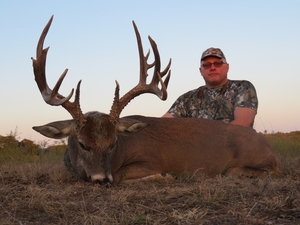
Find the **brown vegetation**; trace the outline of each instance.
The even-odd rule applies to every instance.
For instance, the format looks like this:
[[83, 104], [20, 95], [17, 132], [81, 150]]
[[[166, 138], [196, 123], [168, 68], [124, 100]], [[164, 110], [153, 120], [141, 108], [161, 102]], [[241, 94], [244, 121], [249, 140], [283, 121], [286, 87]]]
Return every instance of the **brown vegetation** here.
[[282, 163], [282, 174], [276, 177], [268, 176], [258, 179], [223, 177], [219, 176], [212, 179], [198, 179], [191, 177], [183, 176], [176, 179], [170, 178], [159, 179], [155, 178], [122, 183], [110, 188], [106, 188], [99, 185], [80, 181], [65, 169], [62, 162], [65, 146], [52, 147], [51, 151], [47, 151], [34, 157], [20, 152], [18, 147], [0, 148], [0, 216], [1, 224], [300, 224], [300, 132], [292, 132], [288, 134], [279, 133], [265, 135], [277, 153]]

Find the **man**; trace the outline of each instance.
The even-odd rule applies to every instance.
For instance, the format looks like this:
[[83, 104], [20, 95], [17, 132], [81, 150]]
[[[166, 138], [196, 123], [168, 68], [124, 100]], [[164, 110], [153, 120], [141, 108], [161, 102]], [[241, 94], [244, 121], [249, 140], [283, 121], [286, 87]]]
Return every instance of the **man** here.
[[254, 121], [257, 111], [258, 105], [258, 101], [255, 88], [249, 81], [241, 80], [230, 80], [226, 77], [229, 70], [229, 66], [223, 53], [219, 48], [209, 48], [203, 52], [200, 62], [200, 72], [205, 82], [205, 85], [181, 95], [174, 103], [168, 111], [163, 117], [189, 117], [210, 119], [219, 120], [228, 123], [253, 127]]

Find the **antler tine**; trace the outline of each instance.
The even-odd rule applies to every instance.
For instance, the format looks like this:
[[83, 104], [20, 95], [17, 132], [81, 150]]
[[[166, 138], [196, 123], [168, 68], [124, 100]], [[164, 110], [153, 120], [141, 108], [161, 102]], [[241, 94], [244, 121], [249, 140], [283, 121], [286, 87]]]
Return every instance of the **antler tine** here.
[[[38, 43], [36, 51], [36, 55], [37, 57], [41, 55], [42, 54], [44, 41], [47, 34], [52, 23], [54, 15], [53, 17], [53, 14], [44, 28], [42, 32], [39, 40]], [[49, 46], [47, 49], [48, 51]]]
[[[164, 101], [167, 97], [167, 93], [166, 89], [170, 78], [170, 71], [171, 59], [163, 72], [160, 72], [160, 65], [161, 65], [159, 53], [155, 42], [149, 35], [149, 39], [154, 55], [154, 62], [149, 65], [147, 61], [150, 54], [150, 49], [144, 57], [144, 55], [141, 38], [138, 30], [136, 25], [134, 21], [132, 21], [134, 28], [136, 36], [138, 47], [139, 56], [140, 62], [140, 79], [138, 84], [124, 95], [120, 100], [119, 97], [119, 87], [118, 82], [115, 91], [115, 96], [113, 104], [111, 108], [110, 116], [113, 123], [115, 123], [119, 117], [120, 114], [123, 109], [132, 99], [141, 94], [146, 93], [152, 93], [156, 95]], [[148, 75], [147, 71], [154, 66], [154, 71], [152, 81], [147, 85], [146, 80]], [[164, 82], [161, 78], [166, 75], [168, 73], [167, 77]], [[157, 83], [161, 83], [161, 88], [160, 90]]]
[[[153, 86], [154, 94], [155, 94], [160, 98], [163, 100], [166, 100], [167, 98], [167, 88], [171, 73], [170, 69], [171, 63], [171, 59], [170, 59], [168, 64], [164, 70], [165, 71], [160, 72], [160, 67], [161, 67], [159, 51], [158, 52], [157, 46], [154, 40], [149, 36], [148, 36], [154, 55], [154, 61], [151, 65], [150, 67], [151, 69], [154, 65], [154, 70], [152, 80], [150, 84], [150, 86]], [[168, 72], [168, 74], [164, 81], [161, 79], [167, 74]], [[161, 89], [158, 88], [158, 83], [162, 84], [161, 85]]]
[[31, 58], [33, 62], [33, 67], [35, 79], [36, 82], [44, 100], [46, 103], [54, 106], [58, 106], [60, 105], [64, 107], [72, 116], [80, 126], [83, 126], [85, 122], [85, 119], [82, 112], [80, 108], [79, 100], [80, 92], [80, 85], [81, 81], [79, 81], [76, 90], [75, 99], [73, 103], [68, 100], [73, 96], [74, 88], [67, 97], [65, 97], [58, 93], [60, 87], [68, 71], [68, 69], [65, 70], [60, 77], [52, 90], [49, 87], [47, 83], [45, 68], [46, 68], [46, 60], [49, 47], [43, 49], [44, 41], [46, 37], [52, 22], [53, 16], [52, 15], [42, 32], [39, 40], [37, 45], [36, 54], [37, 59]]
[[140, 62], [140, 83], [142, 84], [146, 84], [146, 80], [147, 76], [148, 76], [147, 71], [151, 66], [146, 63], [150, 54], [150, 50], [149, 49], [145, 57], [144, 55], [141, 38], [137, 27], [134, 21], [132, 21], [134, 28], [134, 29], [136, 36], [138, 47], [139, 56]]

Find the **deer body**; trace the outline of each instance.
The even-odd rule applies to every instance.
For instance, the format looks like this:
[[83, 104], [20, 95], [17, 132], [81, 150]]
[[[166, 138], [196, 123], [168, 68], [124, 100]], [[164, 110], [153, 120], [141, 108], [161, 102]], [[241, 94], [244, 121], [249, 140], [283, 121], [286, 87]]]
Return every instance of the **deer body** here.
[[[148, 36], [154, 55], [154, 63], [147, 63], [150, 51], [144, 56], [140, 35], [134, 21], [133, 24], [137, 40], [140, 63], [140, 79], [138, 84], [120, 98], [119, 93], [119, 85], [116, 81], [115, 95], [110, 113], [106, 114], [94, 111], [83, 114], [79, 103], [80, 87], [81, 81], [79, 81], [75, 92], [75, 98], [73, 102], [70, 101], [74, 90], [66, 97], [58, 93], [61, 84], [67, 73], [67, 69], [63, 72], [53, 89], [50, 89], [47, 83], [45, 68], [47, 55], [49, 48], [43, 48], [44, 41], [53, 20], [53, 15], [43, 30], [37, 45], [36, 54], [37, 59], [32, 58], [35, 80], [45, 102], [50, 105], [64, 107], [74, 119], [54, 122], [41, 126], [32, 127], [33, 129], [48, 137], [57, 139], [69, 136], [68, 143], [68, 148], [65, 154], [65, 164], [79, 174], [81, 178], [106, 184], [128, 179], [134, 179], [160, 173], [175, 173], [202, 174], [212, 176], [218, 174], [247, 174], [251, 176], [257, 176], [266, 171], [279, 171], [279, 164], [272, 150], [264, 138], [258, 134], [251, 128], [227, 124], [211, 120], [187, 118], [179, 118], [175, 119], [134, 116], [119, 118], [123, 108], [134, 98], [141, 94], [151, 93], [156, 95], [164, 101], [167, 97], [167, 88], [170, 76], [171, 59], [163, 71], [161, 71], [160, 56], [156, 44], [152, 38]], [[153, 69], [152, 81], [147, 85], [148, 70]]]
[[228, 174], [234, 168], [241, 169], [242, 174], [243, 169], [248, 169], [253, 170], [253, 173], [267, 171], [279, 171], [279, 165], [277, 159], [268, 143], [261, 135], [257, 133], [251, 128], [241, 126], [222, 123], [218, 121], [194, 118], [175, 118], [175, 119], [134, 116], [129, 118], [137, 119], [150, 125], [140, 131], [131, 135], [119, 137], [118, 147], [112, 160], [112, 165], [113, 177], [118, 179], [120, 175], [124, 173], [128, 178], [138, 178], [153, 174], [162, 173], [172, 173], [179, 174], [184, 173], [193, 174], [199, 170], [198, 173], [213, 176], [219, 174]]
[[[257, 176], [265, 172], [279, 171], [279, 163], [271, 148], [263, 136], [255, 132], [252, 128], [222, 123], [218, 121], [194, 118], [158, 118], [138, 116], [120, 117], [116, 132], [109, 138], [102, 140], [97, 132], [104, 133], [103, 129], [108, 130], [104, 126], [98, 131], [92, 130], [88, 133], [84, 131], [84, 136], [71, 132], [64, 135], [71, 135], [65, 161], [70, 161], [70, 165], [83, 179], [98, 180], [112, 182], [117, 182], [122, 180], [142, 178], [151, 175], [163, 173], [173, 173], [178, 175], [183, 173], [210, 176], [214, 176], [218, 174], [229, 175], [233, 173]], [[49, 124], [35, 129], [45, 135], [54, 138], [50, 133], [42, 132]], [[92, 153], [82, 147], [91, 145], [98, 146], [93, 148]], [[93, 112], [101, 117], [108, 118], [105, 114]], [[87, 137], [95, 137], [90, 144]], [[103, 151], [103, 142], [107, 147], [107, 151]], [[75, 130], [64, 127], [63, 130]], [[79, 159], [84, 159], [84, 165]]]

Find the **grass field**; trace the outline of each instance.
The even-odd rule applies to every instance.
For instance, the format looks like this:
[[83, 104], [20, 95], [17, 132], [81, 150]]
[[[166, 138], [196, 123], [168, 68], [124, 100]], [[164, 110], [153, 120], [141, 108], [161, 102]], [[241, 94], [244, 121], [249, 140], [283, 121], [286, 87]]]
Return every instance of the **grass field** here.
[[300, 224], [300, 132], [267, 134], [265, 136], [277, 154], [281, 162], [282, 174], [275, 177], [266, 176], [260, 179], [223, 177], [219, 176], [212, 179], [199, 179], [183, 176], [176, 179], [152, 179], [124, 182], [110, 188], [106, 188], [99, 185], [80, 181], [65, 169], [63, 163], [63, 156], [66, 146], [62, 145], [41, 152], [36, 145], [22, 146], [15, 141], [13, 136], [2, 138], [2, 145], [0, 140], [0, 224], [123, 224], [225, 224], [267, 224]]

